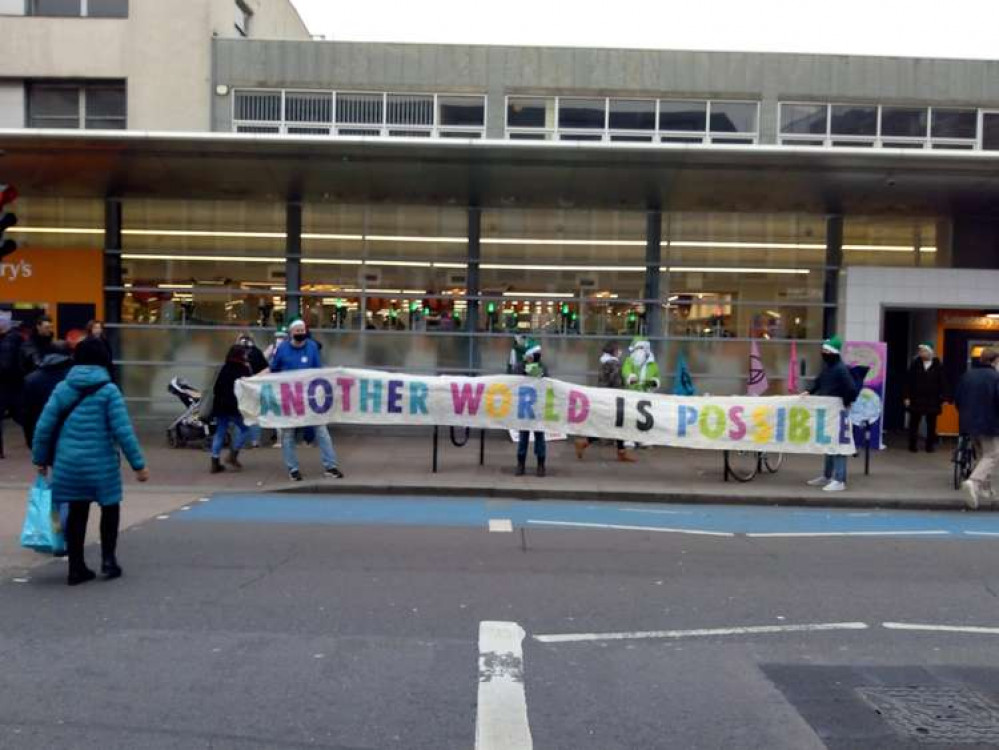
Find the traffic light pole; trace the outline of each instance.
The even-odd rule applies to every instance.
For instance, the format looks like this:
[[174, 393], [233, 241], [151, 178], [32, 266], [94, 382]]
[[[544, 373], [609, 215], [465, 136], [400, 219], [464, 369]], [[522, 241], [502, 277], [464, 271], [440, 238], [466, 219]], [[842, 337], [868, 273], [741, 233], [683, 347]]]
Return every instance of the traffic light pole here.
[[285, 325], [302, 316], [301, 295], [302, 216], [302, 203], [289, 201], [286, 208], [286, 306]]

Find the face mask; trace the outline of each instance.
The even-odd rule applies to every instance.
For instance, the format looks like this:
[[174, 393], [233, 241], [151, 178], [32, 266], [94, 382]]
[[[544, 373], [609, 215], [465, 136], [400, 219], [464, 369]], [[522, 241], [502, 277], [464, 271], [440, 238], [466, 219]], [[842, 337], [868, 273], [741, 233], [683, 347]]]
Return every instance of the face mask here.
[[644, 365], [648, 358], [648, 351], [644, 349], [638, 349], [631, 353], [631, 358], [634, 363], [638, 366]]
[[300, 343], [305, 341], [308, 337], [306, 333], [295, 333], [292, 338], [296, 341]]
[[823, 353], [822, 356], [823, 361], [828, 364], [833, 364], [838, 361], [840, 355], [829, 353]]

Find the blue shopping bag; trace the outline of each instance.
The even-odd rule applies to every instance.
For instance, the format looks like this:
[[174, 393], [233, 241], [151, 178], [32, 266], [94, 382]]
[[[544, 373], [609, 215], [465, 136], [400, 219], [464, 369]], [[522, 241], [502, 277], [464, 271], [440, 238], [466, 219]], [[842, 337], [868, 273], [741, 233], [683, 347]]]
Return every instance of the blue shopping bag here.
[[29, 493], [27, 509], [21, 536], [21, 546], [45, 554], [63, 554], [66, 550], [63, 519], [59, 508], [53, 507], [51, 489], [45, 477], [39, 475]]

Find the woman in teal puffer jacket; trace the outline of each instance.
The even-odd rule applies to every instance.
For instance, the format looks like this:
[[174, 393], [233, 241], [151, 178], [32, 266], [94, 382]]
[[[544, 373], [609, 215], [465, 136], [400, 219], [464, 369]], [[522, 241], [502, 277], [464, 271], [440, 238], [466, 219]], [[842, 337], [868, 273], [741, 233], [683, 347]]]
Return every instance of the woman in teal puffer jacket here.
[[76, 585], [93, 579], [96, 574], [85, 565], [83, 553], [90, 503], [97, 502], [101, 507], [101, 533], [102, 573], [108, 579], [120, 577], [122, 572], [115, 558], [122, 494], [119, 446], [140, 482], [148, 481], [148, 470], [120, 391], [110, 380], [106, 351], [95, 340], [85, 340], [79, 343], [74, 354], [74, 365], [64, 381], [57, 386], [47, 403], [37, 424], [32, 447], [33, 461], [43, 475], [52, 467], [52, 499], [54, 504], [69, 503], [69, 513], [65, 531], [69, 561], [68, 585]]

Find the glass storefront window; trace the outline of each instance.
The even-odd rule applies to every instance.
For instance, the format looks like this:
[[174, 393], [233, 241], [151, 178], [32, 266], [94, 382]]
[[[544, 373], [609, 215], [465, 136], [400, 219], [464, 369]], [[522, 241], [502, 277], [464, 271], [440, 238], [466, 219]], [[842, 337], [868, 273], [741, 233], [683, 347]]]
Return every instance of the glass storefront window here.
[[509, 97], [507, 104], [507, 127], [512, 128], [533, 128], [554, 129], [555, 125], [554, 117], [555, 107], [555, 99], [540, 97]]
[[835, 136], [866, 136], [873, 137], [877, 135], [877, 106], [844, 105], [832, 105], [831, 110], [831, 133]]
[[711, 133], [756, 133], [758, 125], [758, 104], [754, 102], [741, 102], [711, 101], [710, 127]]
[[780, 107], [781, 117], [780, 129], [782, 134], [813, 134], [826, 135], [828, 122], [828, 107], [824, 104], [804, 104], [782, 103]]
[[610, 130], [656, 130], [655, 102], [651, 100], [636, 100], [613, 99], [610, 101], [609, 122]]
[[605, 129], [606, 99], [592, 99], [560, 98], [559, 102], [558, 117], [559, 129]]
[[973, 109], [969, 110], [934, 108], [932, 112], [931, 138], [975, 139], [977, 135], [978, 113]]
[[703, 101], [682, 101], [660, 100], [659, 105], [659, 130], [669, 132], [705, 132], [707, 125], [707, 103]]
[[884, 106], [882, 110], [881, 132], [882, 136], [926, 138], [927, 133], [927, 110], [924, 106], [919, 108], [905, 107], [892, 107]]
[[285, 256], [284, 208], [278, 204], [253, 204], [240, 202], [131, 200], [123, 204], [123, 249], [121, 254], [123, 277], [122, 319], [124, 324], [270, 326], [284, 322]]

